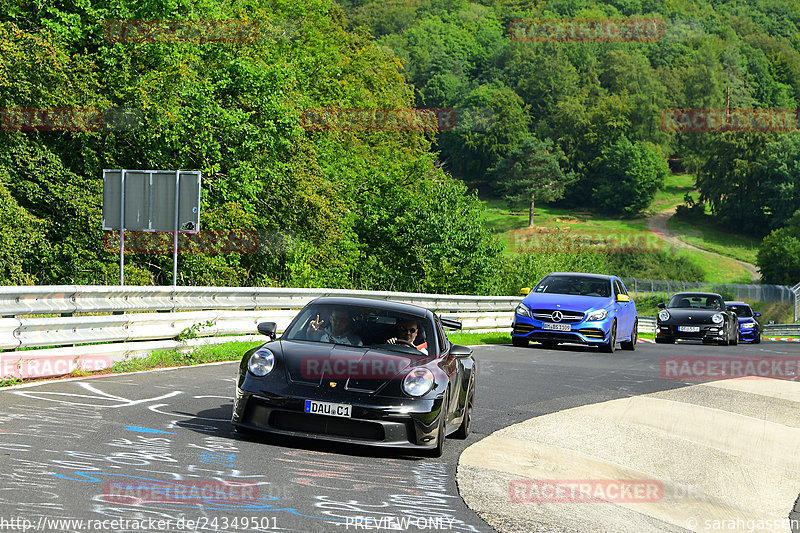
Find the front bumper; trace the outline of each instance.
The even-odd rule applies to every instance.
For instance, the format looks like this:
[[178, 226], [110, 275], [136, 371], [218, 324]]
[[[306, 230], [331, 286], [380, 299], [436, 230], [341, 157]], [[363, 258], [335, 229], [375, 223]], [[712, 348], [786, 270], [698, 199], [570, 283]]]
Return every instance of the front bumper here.
[[515, 314], [512, 326], [512, 337], [538, 342], [555, 342], [574, 343], [586, 345], [600, 345], [608, 342], [612, 320], [608, 318], [601, 321], [583, 321], [572, 323], [567, 323], [570, 331], [561, 331], [545, 329], [545, 324], [554, 324]]
[[760, 334], [758, 327], [748, 328], [743, 328], [739, 327], [739, 337], [741, 341], [746, 342], [753, 342], [757, 340]]
[[[328, 391], [321, 398], [318, 388], [310, 387], [306, 390], [289, 394], [285, 391], [277, 394], [260, 391], [256, 392], [237, 386], [232, 419], [235, 426], [281, 435], [318, 439], [372, 446], [424, 449], [434, 448], [437, 444], [439, 418], [442, 412], [443, 398], [422, 400], [391, 398], [375, 396], [358, 396], [346, 391], [335, 393]], [[352, 405], [352, 416], [347, 418], [305, 413], [304, 406], [306, 399]]]
[[[712, 324], [665, 324], [659, 323], [656, 328], [656, 338], [669, 338], [679, 340], [697, 340], [705, 342], [715, 342], [727, 340], [724, 325]], [[681, 331], [679, 328], [685, 326], [691, 326], [698, 327], [700, 331], [694, 332]]]

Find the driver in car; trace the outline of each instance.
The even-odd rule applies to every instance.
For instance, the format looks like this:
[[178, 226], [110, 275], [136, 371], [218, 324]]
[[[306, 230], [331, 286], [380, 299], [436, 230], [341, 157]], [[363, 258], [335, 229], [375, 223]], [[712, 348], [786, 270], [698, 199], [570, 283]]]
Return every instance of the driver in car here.
[[395, 336], [385, 341], [389, 344], [397, 344], [410, 346], [415, 348], [426, 355], [428, 354], [427, 347], [427, 342], [417, 345], [414, 344], [419, 328], [416, 321], [408, 319], [399, 319], [396, 325]]
[[353, 319], [352, 315], [348, 309], [335, 309], [331, 314], [329, 318], [329, 325], [317, 315], [315, 320], [311, 320], [306, 331], [307, 339], [321, 342], [325, 342], [355, 346], [363, 346], [361, 338], [352, 331]]

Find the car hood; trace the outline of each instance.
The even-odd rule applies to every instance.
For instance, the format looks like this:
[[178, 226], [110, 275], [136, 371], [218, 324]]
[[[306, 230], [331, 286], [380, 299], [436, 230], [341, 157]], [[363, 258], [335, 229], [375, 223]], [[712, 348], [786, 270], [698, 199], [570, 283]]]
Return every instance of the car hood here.
[[741, 326], [741, 324], [751, 323], [755, 323], [757, 321], [752, 317], [736, 317], [738, 318], [738, 322]]
[[375, 392], [384, 386], [390, 380], [404, 378], [409, 369], [428, 362], [431, 358], [423, 356], [419, 357], [373, 349], [307, 341], [280, 341], [282, 356], [288, 379], [293, 382], [319, 386], [324, 382], [336, 382], [346, 389], [370, 392]]
[[722, 312], [715, 310], [691, 309], [672, 308], [666, 308], [670, 315], [670, 321], [701, 323], [713, 323], [711, 317], [716, 314]]
[[531, 293], [523, 299], [523, 303], [530, 309], [559, 309], [584, 312], [588, 310], [604, 308], [609, 305], [612, 301], [611, 297], [600, 297], [558, 294], [540, 293]]

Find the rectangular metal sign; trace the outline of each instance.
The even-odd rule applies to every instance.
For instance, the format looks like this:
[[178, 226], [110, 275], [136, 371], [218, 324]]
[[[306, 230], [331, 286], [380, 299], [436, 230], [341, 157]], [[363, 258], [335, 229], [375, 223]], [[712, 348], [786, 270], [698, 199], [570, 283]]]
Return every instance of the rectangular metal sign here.
[[103, 169], [103, 230], [150, 231], [173, 232], [176, 228], [176, 213], [177, 215], [177, 231], [183, 233], [199, 233], [201, 175], [200, 171], [138, 170]]

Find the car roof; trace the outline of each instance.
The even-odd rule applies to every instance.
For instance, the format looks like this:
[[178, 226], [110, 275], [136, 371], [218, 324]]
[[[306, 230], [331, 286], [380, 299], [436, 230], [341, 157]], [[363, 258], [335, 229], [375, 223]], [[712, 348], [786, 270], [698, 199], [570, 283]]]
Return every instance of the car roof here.
[[725, 301], [725, 304], [728, 305], [734, 305], [750, 307], [750, 305], [744, 302], [738, 301]]
[[310, 302], [306, 305], [316, 304], [348, 306], [369, 307], [401, 313], [419, 317], [427, 317], [433, 313], [429, 310], [419, 306], [386, 300], [381, 300], [369, 298], [351, 297], [337, 297], [320, 297]]
[[617, 278], [617, 276], [608, 275], [591, 273], [575, 272], [551, 272], [544, 277], [555, 275], [572, 275], [586, 277], [594, 278], [598, 279], [609, 280]]
[[684, 292], [674, 293], [672, 297], [673, 298], [677, 296], [690, 295], [702, 296], [707, 297], [713, 296], [722, 299], [722, 297], [720, 294], [707, 292], [701, 292], [688, 291]]

